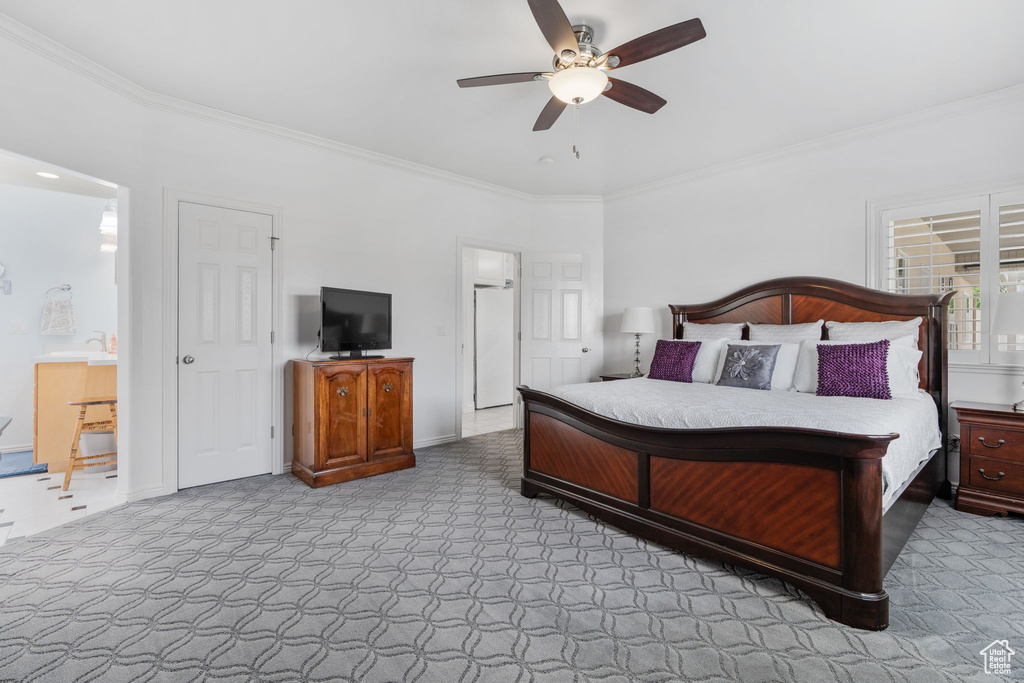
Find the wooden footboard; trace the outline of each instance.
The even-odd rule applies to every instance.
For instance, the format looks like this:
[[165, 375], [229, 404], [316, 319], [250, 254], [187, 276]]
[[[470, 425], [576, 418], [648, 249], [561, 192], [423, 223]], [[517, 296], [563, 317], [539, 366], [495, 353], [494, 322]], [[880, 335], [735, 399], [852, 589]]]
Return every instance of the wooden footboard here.
[[519, 387], [525, 402], [523, 495], [552, 494], [630, 532], [687, 553], [754, 569], [783, 579], [808, 593], [831, 619], [859, 628], [881, 630], [888, 626], [888, 597], [882, 586], [883, 577], [936, 491], [936, 466], [924, 468], [908, 491], [899, 516], [910, 527], [883, 534], [881, 459], [894, 435], [869, 436], [790, 428], [745, 428], [681, 430], [640, 427], [606, 418], [545, 393]]

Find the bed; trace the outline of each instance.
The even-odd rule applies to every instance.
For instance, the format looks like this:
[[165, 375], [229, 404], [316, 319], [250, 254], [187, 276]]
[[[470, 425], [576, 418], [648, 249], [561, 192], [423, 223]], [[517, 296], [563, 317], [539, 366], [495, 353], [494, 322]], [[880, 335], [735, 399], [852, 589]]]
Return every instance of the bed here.
[[[525, 497], [550, 494], [631, 533], [693, 555], [745, 567], [779, 578], [801, 589], [821, 607], [826, 617], [856, 628], [882, 630], [888, 626], [889, 600], [883, 586], [884, 577], [936, 494], [949, 496], [945, 457], [947, 308], [950, 295], [895, 295], [824, 278], [799, 277], [766, 281], [704, 305], [671, 305], [674, 339], [682, 338], [683, 322], [792, 324], [818, 321], [863, 322], [924, 318], [919, 330], [920, 391], [938, 425], [937, 448], [917, 456], [905, 481], [887, 481], [882, 460], [899, 434], [891, 432], [891, 423], [879, 419], [879, 433], [764, 425], [687, 429], [643, 425], [601, 414], [551, 393], [519, 386], [524, 403], [524, 470], [520, 489]], [[615, 392], [628, 394], [630, 383], [658, 380], [626, 380]]]

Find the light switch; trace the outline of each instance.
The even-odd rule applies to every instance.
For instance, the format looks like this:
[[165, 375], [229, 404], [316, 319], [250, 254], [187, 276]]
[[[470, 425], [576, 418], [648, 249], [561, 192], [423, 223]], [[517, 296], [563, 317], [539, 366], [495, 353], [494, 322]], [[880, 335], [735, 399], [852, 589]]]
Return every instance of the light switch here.
[[446, 330], [445, 325], [441, 324], [436, 326], [436, 336], [446, 336]]
[[21, 334], [28, 334], [28, 325], [27, 321], [12, 321], [12, 333]]
[[12, 280], [2, 280], [0, 283], [0, 292], [5, 295], [12, 295]]

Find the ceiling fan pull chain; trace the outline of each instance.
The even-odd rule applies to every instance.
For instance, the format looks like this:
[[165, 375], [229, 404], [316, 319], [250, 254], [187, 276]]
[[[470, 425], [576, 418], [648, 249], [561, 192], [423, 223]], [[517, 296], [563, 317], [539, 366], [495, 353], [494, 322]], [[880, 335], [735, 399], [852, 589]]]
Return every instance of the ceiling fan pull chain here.
[[579, 160], [580, 156], [578, 141], [578, 135], [580, 115], [580, 102], [575, 103], [574, 121], [573, 152], [576, 159]]

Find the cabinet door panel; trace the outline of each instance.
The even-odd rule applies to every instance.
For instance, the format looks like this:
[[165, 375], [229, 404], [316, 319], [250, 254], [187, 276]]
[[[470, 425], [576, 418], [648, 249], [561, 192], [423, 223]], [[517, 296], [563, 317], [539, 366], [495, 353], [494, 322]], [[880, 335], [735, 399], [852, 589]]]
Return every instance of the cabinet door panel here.
[[378, 364], [371, 366], [368, 395], [369, 408], [371, 412], [369, 423], [369, 459], [377, 459], [412, 452], [412, 380], [411, 363], [395, 363], [393, 364]]
[[318, 400], [320, 404], [319, 418], [322, 422], [317, 430], [320, 438], [317, 462], [317, 469], [327, 469], [366, 461], [366, 419], [367, 370], [366, 365], [318, 367]]

